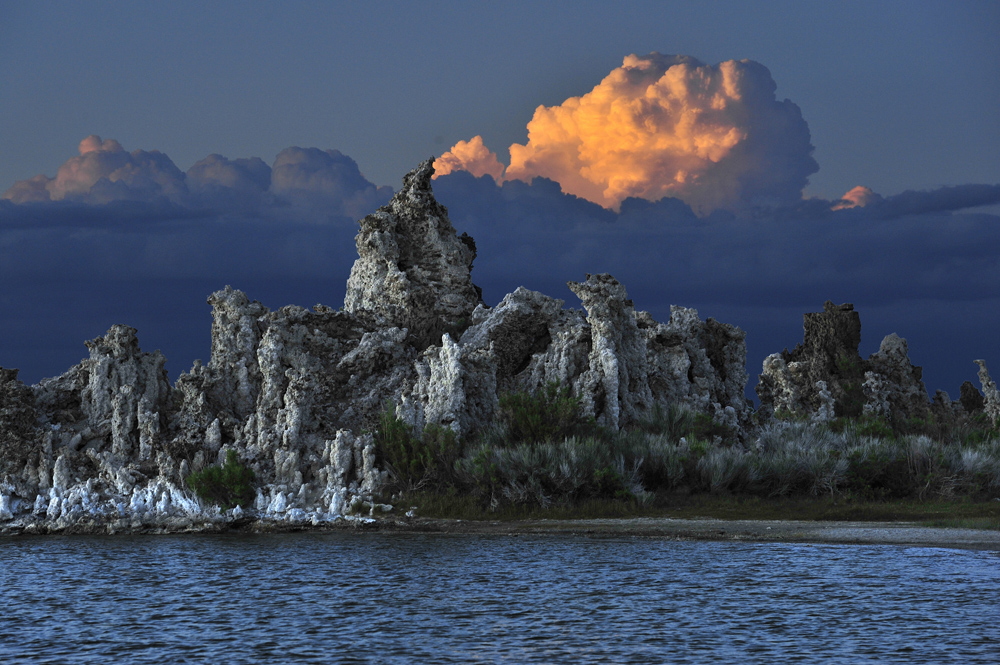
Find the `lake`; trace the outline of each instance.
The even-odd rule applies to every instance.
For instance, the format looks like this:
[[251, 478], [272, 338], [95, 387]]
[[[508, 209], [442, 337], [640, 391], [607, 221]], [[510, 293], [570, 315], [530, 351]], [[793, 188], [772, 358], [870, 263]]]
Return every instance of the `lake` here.
[[802, 662], [806, 663], [927, 662], [996, 663], [1000, 658], [1000, 557], [996, 552], [904, 547], [674, 541], [633, 537], [425, 534], [345, 531], [266, 535], [78, 536], [20, 537], [0, 540], [0, 662], [5, 663], [413, 663], [581, 663]]

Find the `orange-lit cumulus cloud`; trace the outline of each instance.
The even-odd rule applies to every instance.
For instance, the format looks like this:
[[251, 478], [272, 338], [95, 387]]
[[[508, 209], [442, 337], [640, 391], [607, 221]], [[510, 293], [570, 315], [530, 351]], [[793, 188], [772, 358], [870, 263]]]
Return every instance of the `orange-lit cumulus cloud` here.
[[502, 181], [505, 168], [498, 160], [496, 154], [492, 152], [484, 145], [482, 137], [477, 135], [468, 141], [459, 141], [448, 151], [435, 160], [435, 174], [431, 177], [436, 178], [460, 170], [468, 171], [477, 177], [489, 174], [498, 182]]
[[[615, 209], [627, 196], [656, 200], [668, 196], [679, 198], [703, 214], [714, 209], [798, 201], [809, 175], [819, 169], [812, 157], [809, 130], [797, 106], [788, 100], [776, 101], [774, 81], [766, 67], [750, 60], [724, 62], [710, 67], [691, 57], [652, 53], [646, 56], [631, 55], [591, 91], [554, 107], [539, 106], [528, 124], [528, 142], [510, 146], [511, 163], [503, 178], [526, 180], [540, 175], [558, 182], [563, 191]], [[447, 170], [475, 167], [496, 177], [495, 156], [475, 139], [457, 144], [448, 155]]]
[[842, 198], [833, 205], [831, 209], [836, 210], [847, 209], [857, 207], [863, 207], [871, 203], [882, 200], [882, 197], [869, 188], [860, 185], [853, 188], [843, 195]]

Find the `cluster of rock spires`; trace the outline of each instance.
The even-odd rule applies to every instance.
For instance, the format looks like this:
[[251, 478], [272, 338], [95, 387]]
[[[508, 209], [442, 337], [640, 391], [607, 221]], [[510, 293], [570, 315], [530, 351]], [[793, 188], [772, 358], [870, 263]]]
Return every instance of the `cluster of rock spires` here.
[[793, 349], [770, 355], [765, 359], [756, 392], [762, 403], [757, 413], [765, 419], [776, 414], [809, 419], [819, 423], [838, 417], [869, 415], [894, 423], [932, 420], [946, 427], [984, 411], [992, 423], [1000, 416], [1000, 396], [982, 360], [974, 361], [980, 366], [979, 375], [985, 397], [968, 381], [962, 385], [960, 399], [953, 402], [945, 391], [937, 391], [933, 400], [928, 400], [921, 369], [910, 362], [906, 340], [893, 333], [883, 339], [877, 352], [864, 361], [858, 353], [861, 336], [860, 316], [849, 303], [837, 305], [827, 300], [823, 312], [804, 314], [804, 341]]
[[[91, 356], [62, 375], [28, 387], [17, 380], [17, 370], [0, 369], [0, 529], [179, 530], [249, 518], [311, 524], [390, 507], [376, 503], [387, 472], [378, 468], [371, 431], [388, 402], [417, 435], [429, 424], [450, 428], [467, 440], [494, 418], [503, 391], [540, 389], [552, 381], [571, 388], [586, 414], [614, 430], [647, 418], [655, 406], [684, 405], [740, 432], [749, 426], [753, 410], [744, 393], [747, 382], [745, 332], [734, 326], [699, 318], [696, 310], [673, 306], [667, 324], [635, 309], [623, 286], [607, 273], [569, 284], [585, 310], [564, 309], [564, 302], [520, 287], [491, 309], [470, 277], [477, 246], [469, 235], [458, 235], [431, 190], [432, 159], [405, 176], [403, 186], [388, 205], [361, 220], [356, 242], [359, 256], [351, 271], [344, 308], [288, 306], [272, 311], [229, 287], [208, 297], [213, 309], [211, 361], [199, 363], [169, 386], [161, 353], [140, 351], [135, 328], [115, 324], [104, 337], [87, 342]], [[940, 392], [931, 405], [903, 340], [891, 334], [866, 362], [857, 355], [861, 322], [851, 306], [827, 304], [823, 313], [806, 315], [804, 344], [766, 359], [758, 390], [764, 415], [781, 410], [822, 420], [853, 411], [918, 417], [929, 412], [986, 409], [993, 419], [1000, 415], [1000, 395], [981, 363], [985, 399], [973, 388], [954, 404]], [[184, 483], [189, 474], [224, 461], [231, 450], [255, 473], [259, 489], [251, 509], [224, 512], [197, 499]]]

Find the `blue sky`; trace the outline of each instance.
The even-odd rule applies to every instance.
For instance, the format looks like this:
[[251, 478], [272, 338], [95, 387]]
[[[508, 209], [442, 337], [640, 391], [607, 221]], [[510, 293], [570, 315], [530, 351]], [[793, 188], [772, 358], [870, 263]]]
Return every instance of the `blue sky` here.
[[[763, 356], [801, 340], [801, 312], [820, 308], [824, 299], [857, 302], [866, 331], [861, 352], [870, 354], [889, 331], [910, 339], [913, 361], [924, 366], [928, 387], [956, 394], [960, 381], [975, 378], [974, 356], [999, 366], [996, 190], [967, 187], [1000, 183], [1000, 5], [992, 2], [768, 3], [442, 3], [0, 3], [0, 191], [42, 173], [51, 179], [90, 134], [117, 141], [125, 151], [161, 151], [186, 181], [193, 196], [166, 206], [151, 196], [103, 191], [79, 200], [0, 206], [0, 366], [20, 366], [27, 381], [62, 371], [86, 353], [81, 342], [120, 322], [137, 326], [144, 349], [163, 348], [172, 377], [208, 352], [208, 293], [229, 283], [268, 305], [339, 303], [353, 256], [354, 220], [385, 197], [419, 161], [478, 135], [505, 165], [508, 145], [527, 143], [527, 126], [539, 104], [552, 107], [590, 91], [630, 54], [685, 54], [711, 65], [732, 59], [761, 62], [776, 85], [776, 102], [791, 99], [807, 126], [818, 171], [810, 174], [803, 195], [831, 202], [859, 184], [884, 197], [883, 206], [830, 214], [827, 207], [790, 206], [694, 221], [684, 207], [624, 207], [620, 214], [560, 193], [557, 183], [505, 184], [454, 174], [434, 182], [457, 227], [478, 238], [481, 251], [473, 274], [492, 304], [521, 283], [576, 302], [563, 284], [608, 269], [626, 285], [638, 305], [664, 319], [672, 302], [747, 328], [752, 386]], [[289, 155], [341, 174], [355, 162], [359, 171], [307, 197], [291, 173], [278, 199], [246, 203], [246, 188], [223, 200], [217, 189], [195, 190], [191, 167], [213, 153], [232, 159], [259, 157], [268, 166], [290, 145], [320, 150]]]

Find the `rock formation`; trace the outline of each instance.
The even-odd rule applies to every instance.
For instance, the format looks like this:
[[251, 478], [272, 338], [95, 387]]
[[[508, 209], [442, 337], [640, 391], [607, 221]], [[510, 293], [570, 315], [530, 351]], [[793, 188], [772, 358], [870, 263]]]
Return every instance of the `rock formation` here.
[[823, 312], [804, 314], [804, 341], [792, 350], [767, 356], [756, 389], [763, 413], [826, 414], [826, 392], [834, 401], [836, 415], [861, 415], [861, 383], [863, 376], [862, 362], [858, 352], [861, 329], [860, 317], [851, 304], [836, 305], [827, 300]]
[[481, 290], [471, 282], [471, 270], [476, 254], [475, 242], [466, 234], [458, 237], [447, 215], [447, 210], [434, 199], [430, 184], [434, 161], [429, 159], [405, 177], [402, 190], [385, 206], [361, 220], [361, 228], [356, 240], [359, 257], [355, 262], [348, 280], [344, 308], [349, 314], [369, 314], [378, 326], [405, 328], [419, 348], [439, 343], [443, 332], [464, 327], [476, 306], [481, 302]]
[[1000, 393], [995, 382], [991, 377], [987, 369], [985, 360], [979, 359], [974, 362], [979, 366], [978, 377], [981, 383], [983, 395], [983, 408], [988, 418], [991, 423], [997, 423], [1000, 418]]
[[[756, 391], [761, 400], [760, 412], [766, 417], [773, 415], [809, 418], [814, 421], [825, 421], [834, 417], [871, 415], [906, 429], [907, 423], [916, 424], [932, 419], [940, 426], [948, 427], [983, 408], [984, 399], [970, 382], [962, 386], [961, 400], [952, 402], [945, 391], [937, 391], [933, 400], [928, 398], [920, 367], [911, 364], [906, 340], [893, 333], [883, 338], [878, 351], [864, 361], [857, 352], [860, 339], [860, 317], [851, 304], [835, 305], [827, 300], [823, 312], [804, 314], [804, 341], [792, 350], [770, 355], [765, 359]], [[980, 378], [989, 403], [989, 377], [981, 363]], [[1000, 395], [996, 402], [1000, 414]]]
[[[476, 246], [468, 235], [459, 236], [430, 189], [433, 159], [406, 175], [403, 187], [388, 205], [361, 220], [344, 309], [288, 306], [272, 311], [229, 286], [208, 297], [213, 315], [211, 357], [168, 385], [162, 354], [141, 351], [136, 329], [114, 324], [105, 336], [87, 342], [90, 356], [62, 375], [29, 387], [17, 380], [17, 370], [0, 369], [0, 530], [178, 530], [245, 519], [318, 523], [377, 508], [387, 474], [378, 465], [372, 432], [383, 410], [390, 406], [418, 438], [429, 424], [452, 429], [460, 441], [470, 441], [495, 418], [501, 393], [516, 390], [538, 391], [553, 382], [569, 388], [587, 414], [612, 430], [645, 420], [656, 406], [683, 405], [738, 430], [749, 425], [752, 409], [744, 394], [747, 379], [745, 332], [676, 305], [665, 324], [634, 308], [624, 286], [608, 274], [587, 275], [585, 281], [568, 283], [584, 309], [564, 309], [564, 302], [520, 287], [494, 307], [486, 306], [470, 277]], [[805, 315], [805, 343], [766, 360], [758, 391], [765, 409], [811, 414], [820, 420], [865, 410], [914, 418], [928, 409], [919, 369], [909, 364], [905, 341], [892, 334], [867, 362], [857, 357], [861, 321], [851, 305], [826, 305], [823, 313]], [[256, 497], [251, 506], [227, 512], [198, 500], [185, 483], [190, 475], [233, 455], [254, 473]], [[986, 411], [1000, 411], [1000, 397], [982, 365]]]

